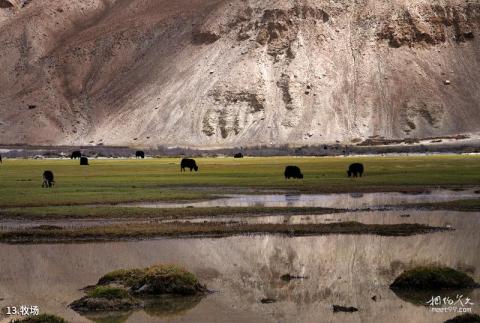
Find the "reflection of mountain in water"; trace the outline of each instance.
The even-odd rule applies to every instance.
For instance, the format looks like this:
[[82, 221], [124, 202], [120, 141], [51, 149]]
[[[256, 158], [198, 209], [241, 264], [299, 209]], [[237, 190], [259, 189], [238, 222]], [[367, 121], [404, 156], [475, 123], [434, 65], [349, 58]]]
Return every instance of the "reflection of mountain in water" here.
[[[19, 303], [31, 303], [59, 314], [74, 322], [82, 322], [82, 318], [65, 308], [64, 304], [80, 297], [82, 293], [78, 289], [95, 282], [105, 273], [118, 268], [143, 267], [158, 263], [177, 263], [195, 272], [210, 289], [218, 291], [198, 303], [187, 304], [186, 311], [178, 310], [180, 321], [208, 322], [213, 321], [244, 322], [338, 322], [340, 315], [342, 322], [385, 322], [395, 317], [397, 322], [440, 322], [455, 315], [451, 314], [432, 313], [425, 306], [416, 306], [397, 297], [389, 288], [390, 283], [406, 268], [410, 266], [437, 263], [463, 270], [468, 269], [469, 273], [476, 281], [480, 281], [479, 235], [480, 217], [475, 213], [446, 212], [441, 215], [418, 214], [406, 219], [393, 215], [372, 212], [353, 216], [366, 223], [372, 222], [383, 223], [403, 221], [414, 221], [438, 225], [451, 224], [455, 231], [408, 237], [387, 237], [356, 235], [336, 235], [316, 237], [252, 236], [221, 239], [173, 239], [137, 242], [51, 245], [1, 245], [0, 259], [9, 259], [0, 266], [1, 306]], [[132, 313], [127, 322], [152, 322], [160, 319], [151, 317], [151, 312], [138, 311]], [[354, 306], [360, 311], [352, 314], [333, 314], [331, 304]], [[308, 276], [308, 279], [285, 282], [280, 277], [286, 274]], [[261, 304], [260, 300], [266, 297], [276, 299], [276, 304]], [[471, 296], [473, 302], [480, 300], [480, 293], [477, 289]], [[161, 309], [161, 315], [170, 315], [168, 310]]]
[[296, 203], [300, 201], [301, 197], [301, 195], [299, 194], [293, 194], [291, 195], [285, 195], [286, 206], [288, 207], [292, 207], [295, 206]]
[[166, 318], [173, 318], [184, 315], [189, 311], [200, 303], [204, 296], [191, 296], [187, 297], [177, 296], [168, 296], [150, 300], [145, 308], [145, 312], [149, 315], [153, 317]]
[[363, 198], [364, 194], [362, 193], [350, 193], [350, 197], [355, 198]]
[[408, 194], [396, 192], [380, 193], [365, 193], [361, 194], [357, 193], [321, 194], [303, 194], [283, 195], [279, 194], [263, 195], [246, 195], [238, 194], [227, 197], [205, 201], [184, 203], [150, 202], [128, 203], [118, 205], [122, 207], [170, 208], [199, 207], [310, 207], [340, 208], [345, 209], [357, 209], [369, 207], [379, 207], [393, 205], [403, 205], [409, 203], [424, 203], [443, 202], [466, 199], [477, 198], [478, 196], [473, 189], [464, 191], [438, 190], [431, 192]]

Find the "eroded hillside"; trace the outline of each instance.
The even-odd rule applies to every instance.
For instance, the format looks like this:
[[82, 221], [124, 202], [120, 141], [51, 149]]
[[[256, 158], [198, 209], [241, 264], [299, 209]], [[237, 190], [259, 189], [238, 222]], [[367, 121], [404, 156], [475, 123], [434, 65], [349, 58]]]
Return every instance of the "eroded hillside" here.
[[390, 138], [422, 137], [480, 132], [480, 46], [480, 2], [476, 0], [411, 1], [395, 0], [320, 1], [306, 0], [265, 1], [261, 0], [87, 0], [77, 1], [55, 0], [0, 0], [0, 143], [71, 144], [183, 145], [208, 147], [268, 144], [315, 144], [338, 141], [348, 143], [375, 136]]

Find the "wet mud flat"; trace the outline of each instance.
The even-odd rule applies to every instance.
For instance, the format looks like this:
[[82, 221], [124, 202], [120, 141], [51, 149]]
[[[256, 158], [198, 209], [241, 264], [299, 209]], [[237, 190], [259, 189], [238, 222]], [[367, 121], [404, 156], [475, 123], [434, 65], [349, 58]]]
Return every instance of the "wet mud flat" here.
[[[70, 218], [30, 220], [10, 218], [3, 221], [0, 227], [0, 241], [11, 243], [39, 243], [58, 242], [148, 239], [165, 237], [172, 238], [199, 237], [225, 237], [237, 235], [280, 234], [291, 236], [324, 235], [331, 234], [371, 234], [389, 236], [402, 236], [457, 229], [448, 219], [448, 212], [440, 210], [419, 211], [414, 208], [399, 211], [398, 207], [421, 205], [427, 202], [442, 203], [478, 197], [477, 189], [466, 190], [436, 190], [429, 192], [414, 194], [401, 193], [327, 194], [305, 195], [239, 195], [193, 203], [173, 203], [125, 204], [120, 206], [127, 209], [157, 209], [161, 212], [190, 211], [189, 215], [173, 217], [152, 216], [147, 218], [94, 218], [82, 219]], [[222, 216], [221, 211], [228, 213], [228, 211], [244, 208], [251, 211], [243, 215], [233, 212], [229, 215]], [[201, 210], [200, 216], [194, 216], [195, 209]], [[302, 210], [312, 210], [311, 214], [307, 212], [296, 214]], [[275, 211], [267, 213], [270, 208]]]
[[[81, 218], [72, 214], [68, 217], [57, 214], [50, 216], [28, 217], [28, 207], [25, 214], [17, 213], [7, 214], [0, 226], [0, 242], [22, 243], [76, 241], [148, 239], [163, 237], [175, 238], [196, 237], [224, 237], [243, 234], [283, 234], [289, 236], [322, 235], [329, 234], [372, 234], [394, 236], [419, 234], [456, 229], [448, 219], [448, 212], [444, 210], [419, 211], [415, 206], [430, 203], [446, 203], [478, 197], [478, 192], [474, 188], [465, 190], [437, 190], [417, 194], [399, 193], [374, 193], [295, 195], [290, 194], [264, 195], [240, 195], [198, 202], [182, 203], [142, 203], [126, 204], [110, 207], [109, 212], [128, 210], [145, 212], [146, 216], [107, 218], [88, 216]], [[100, 209], [96, 206], [78, 208], [79, 213], [95, 212]], [[440, 222], [431, 219], [442, 218]]]

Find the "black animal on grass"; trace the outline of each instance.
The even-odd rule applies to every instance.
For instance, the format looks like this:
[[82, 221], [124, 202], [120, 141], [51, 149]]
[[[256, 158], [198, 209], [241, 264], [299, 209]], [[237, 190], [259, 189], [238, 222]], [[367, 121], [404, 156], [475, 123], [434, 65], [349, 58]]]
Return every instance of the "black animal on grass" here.
[[196, 160], [184, 158], [181, 162], [181, 171], [185, 171], [186, 168], [189, 168], [191, 172], [193, 170], [198, 171], [199, 168], [198, 167], [195, 161]]
[[89, 161], [87, 157], [81, 157], [80, 160], [80, 165], [83, 166], [87, 166], [89, 165]]
[[0, 154], [0, 164], [4, 163], [2, 161], [2, 156]]
[[71, 155], [71, 159], [78, 159], [82, 157], [82, 155], [80, 151], [73, 151]]
[[301, 172], [300, 168], [296, 166], [287, 166], [285, 169], [284, 175], [286, 179], [294, 178], [297, 179], [303, 179], [303, 175]]
[[244, 157], [242, 153], [238, 153], [234, 155], [234, 158], [243, 158]]
[[144, 159], [145, 157], [145, 153], [142, 151], [136, 151], [135, 156], [138, 160], [138, 158]]
[[48, 170], [45, 170], [43, 174], [43, 180], [42, 187], [45, 188], [49, 188], [53, 187], [55, 182], [54, 179], [54, 175], [52, 171]]
[[354, 177], [354, 178], [358, 177], [362, 177], [362, 176], [364, 172], [364, 168], [363, 164], [359, 163], [354, 163], [350, 165], [348, 171], [347, 169], [347, 173], [348, 177]]

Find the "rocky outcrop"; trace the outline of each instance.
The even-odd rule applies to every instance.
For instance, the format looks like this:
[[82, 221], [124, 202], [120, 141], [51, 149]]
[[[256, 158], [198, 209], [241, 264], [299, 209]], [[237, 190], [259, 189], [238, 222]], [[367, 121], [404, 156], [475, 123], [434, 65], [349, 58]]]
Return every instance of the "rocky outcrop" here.
[[5, 8], [12, 8], [14, 7], [13, 3], [8, 0], [0, 0], [0, 9]]
[[379, 39], [386, 39], [391, 47], [397, 48], [402, 46], [429, 45], [436, 45], [445, 42], [450, 35], [455, 41], [460, 41], [472, 40], [475, 36], [474, 30], [478, 28], [478, 24], [480, 17], [480, 4], [476, 3], [467, 3], [463, 6], [443, 6], [436, 4], [424, 5], [419, 7], [417, 12], [412, 12], [406, 8], [397, 12], [393, 12], [390, 22], [386, 23], [379, 34]]

